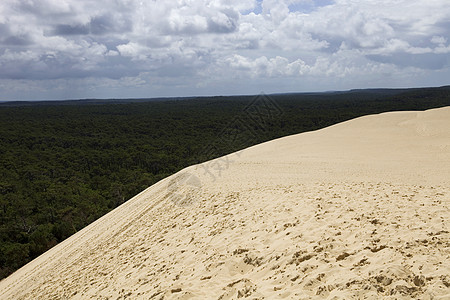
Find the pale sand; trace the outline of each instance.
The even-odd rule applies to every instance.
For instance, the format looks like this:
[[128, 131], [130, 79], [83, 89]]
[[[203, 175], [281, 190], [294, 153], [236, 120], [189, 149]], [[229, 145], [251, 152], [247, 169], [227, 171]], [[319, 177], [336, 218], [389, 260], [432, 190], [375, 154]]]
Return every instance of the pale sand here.
[[450, 107], [421, 112], [397, 112], [363, 117], [317, 131], [286, 137], [259, 145], [204, 164], [190, 167], [156, 184], [33, 261], [0, 283], [0, 299], [125, 299], [282, 299], [367, 299], [390, 298], [450, 299], [450, 236], [449, 232], [450, 176]]

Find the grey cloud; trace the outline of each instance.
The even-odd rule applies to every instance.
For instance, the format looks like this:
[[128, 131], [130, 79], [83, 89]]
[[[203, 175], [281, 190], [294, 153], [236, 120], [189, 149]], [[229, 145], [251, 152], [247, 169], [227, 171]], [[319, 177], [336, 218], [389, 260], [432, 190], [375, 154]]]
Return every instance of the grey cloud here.
[[31, 39], [27, 36], [26, 35], [24, 36], [12, 36], [8, 37], [2, 41], [2, 44], [10, 46], [26, 46], [32, 44], [32, 43]]
[[37, 1], [19, 1], [15, 3], [14, 8], [17, 12], [23, 13], [27, 13], [35, 15], [43, 15], [46, 10], [44, 8], [44, 3]]
[[0, 36], [6, 36], [10, 34], [10, 29], [8, 25], [6, 24], [0, 23]]
[[88, 24], [74, 24], [76, 25], [61, 24], [55, 25], [52, 31], [51, 35], [61, 35], [65, 36], [76, 35], [87, 35], [91, 34], [96, 35], [105, 35], [111, 33], [122, 33], [127, 32], [132, 30], [132, 25], [131, 21], [125, 18], [116, 18], [112, 16], [108, 15], [103, 15], [101, 16], [97, 16], [92, 18]]
[[116, 18], [112, 16], [108, 15], [104, 15], [92, 18], [89, 25], [91, 32], [96, 35], [102, 35], [113, 32], [116, 33], [122, 33], [127, 32], [132, 30], [132, 21], [122, 16], [120, 18]]
[[240, 41], [236, 46], [236, 49], [243, 50], [255, 50], [259, 48], [260, 46], [260, 44], [258, 40], [242, 40], [244, 41]]
[[62, 36], [69, 35], [86, 35], [90, 33], [89, 26], [80, 24], [76, 25], [72, 25], [60, 24], [54, 27], [52, 34], [55, 35], [64, 35]]
[[447, 39], [448, 40], [450, 40], [450, 21], [441, 21], [436, 24], [436, 29], [434, 33], [434, 35], [439, 36], [441, 36]]
[[19, 14], [31, 16], [30, 21], [34, 17], [38, 17], [41, 21], [46, 22], [51, 21], [49, 22], [54, 22], [59, 20], [63, 20], [70, 19], [74, 16], [74, 12], [55, 9], [49, 9], [49, 3], [45, 1], [18, 1], [12, 6], [15, 12]]
[[239, 18], [239, 14], [235, 11], [231, 10], [226, 10], [221, 12], [227, 17], [227, 20], [223, 20], [226, 22], [221, 22], [216, 19], [217, 18], [212, 17], [208, 19], [208, 31], [212, 33], [230, 33], [236, 31]]
[[[163, 40], [160, 36], [155, 36], [148, 36], [144, 38], [146, 39], [142, 39], [142, 44], [146, 45], [146, 46], [154, 49], [157, 48], [161, 48], [170, 46], [170, 41]], [[127, 44], [127, 42], [123, 42], [120, 44]]]
[[7, 24], [1, 24], [0, 22], [0, 45], [9, 46], [26, 46], [32, 44], [32, 40], [30, 36], [28, 34], [16, 35], [12, 34], [11, 30]]
[[119, 45], [128, 44], [129, 42], [129, 40], [125, 39], [116, 38], [106, 35], [104, 36], [100, 36], [96, 39], [94, 40], [98, 43], [106, 46], [107, 50], [111, 50], [118, 51], [117, 46]]
[[450, 21], [446, 21], [448, 20], [444, 21], [440, 21], [436, 23], [437, 30], [436, 34], [446, 35], [449, 36], [450, 30]]
[[235, 31], [237, 27], [235, 22], [234, 22], [229, 19], [229, 20], [230, 21], [225, 24], [216, 22], [211, 19], [209, 20], [208, 21], [208, 32], [215, 33], [230, 33]]
[[340, 48], [343, 42], [345, 42], [349, 47], [353, 48], [358, 47], [357, 43], [354, 42], [350, 40], [346, 40], [346, 39], [335, 36], [327, 35], [320, 33], [312, 33], [311, 31], [310, 35], [313, 40], [321, 41], [325, 41], [328, 43], [328, 47], [324, 47], [319, 50], [320, 52], [327, 53], [333, 53], [337, 52]]
[[103, 62], [98, 64], [95, 69], [86, 69], [76, 58], [65, 55], [54, 56], [52, 55], [41, 55], [38, 60], [28, 61], [12, 61], [0, 63], [0, 79], [19, 79], [42, 80], [65, 78], [75, 78], [98, 77], [115, 79], [119, 79], [128, 76], [136, 76], [145, 69], [142, 65], [132, 61], [128, 58], [119, 56], [113, 57], [109, 57]]
[[402, 67], [415, 67], [423, 69], [436, 70], [442, 69], [449, 65], [450, 59], [449, 54], [436, 54], [430, 53], [420, 54], [400, 53], [396, 53], [391, 55], [367, 55], [366, 57], [371, 60], [376, 62], [393, 64]]
[[186, 66], [188, 65], [182, 66], [178, 65], [174, 65], [170, 64], [172, 65], [166, 65], [159, 68], [158, 67], [157, 73], [159, 76], [166, 77], [175, 77], [190, 76], [195, 75], [195, 69], [191, 66]]
[[118, 56], [110, 58], [105, 62], [99, 65], [99, 68], [93, 71], [90, 71], [88, 76], [93, 77], [108, 78], [117, 80], [126, 77], [133, 77], [138, 76], [140, 72], [148, 71], [143, 65], [136, 62], [129, 61], [130, 59]]

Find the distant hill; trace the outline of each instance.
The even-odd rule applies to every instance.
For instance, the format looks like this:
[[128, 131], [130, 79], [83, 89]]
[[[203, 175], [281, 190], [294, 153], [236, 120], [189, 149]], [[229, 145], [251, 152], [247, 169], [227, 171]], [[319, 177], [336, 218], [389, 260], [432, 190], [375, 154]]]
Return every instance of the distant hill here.
[[[117, 99], [113, 98], [109, 99], [77, 99], [69, 100], [27, 101], [0, 101], [0, 106], [27, 106], [34, 105], [38, 106], [43, 105], [91, 105], [114, 104], [140, 103], [152, 101], [163, 101], [186, 100], [220, 98], [233, 99], [242, 99], [242, 97], [254, 97], [257, 95], [238, 95], [234, 96], [217, 96], [213, 97], [209, 96], [189, 97], [168, 97], [146, 98], [133, 98]], [[375, 94], [379, 96], [392, 96], [405, 93], [426, 92], [446, 91], [450, 90], [450, 86], [443, 86], [439, 87], [413, 88], [382, 88], [360, 89], [354, 89], [346, 91], [309, 92], [295, 93], [278, 93], [269, 95], [275, 97], [281, 95], [291, 95], [299, 97], [306, 96], [337, 95], [357, 93], [355, 94]]]

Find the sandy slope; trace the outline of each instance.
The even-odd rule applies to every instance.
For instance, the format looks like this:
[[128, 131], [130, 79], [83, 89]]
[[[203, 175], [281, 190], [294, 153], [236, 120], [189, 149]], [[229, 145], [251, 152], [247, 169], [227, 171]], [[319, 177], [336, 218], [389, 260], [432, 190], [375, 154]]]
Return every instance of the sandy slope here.
[[27, 265], [0, 283], [0, 299], [125, 299], [282, 299], [392, 298], [449, 299], [450, 295], [450, 107], [422, 112], [399, 112], [363, 117], [317, 131], [283, 138], [256, 146], [204, 164], [190, 167], [156, 184]]

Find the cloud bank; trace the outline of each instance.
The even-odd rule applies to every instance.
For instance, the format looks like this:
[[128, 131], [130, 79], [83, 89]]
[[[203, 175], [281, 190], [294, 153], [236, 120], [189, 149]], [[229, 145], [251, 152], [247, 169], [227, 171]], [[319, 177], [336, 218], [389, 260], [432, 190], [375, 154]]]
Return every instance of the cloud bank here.
[[450, 76], [450, 7], [445, 0], [424, 1], [380, 0], [355, 1], [347, 0], [238, 0], [179, 0], [157, 1], [125, 0], [3, 0], [0, 4], [0, 100], [33, 99], [53, 99], [172, 96], [234, 94], [249, 94], [262, 92], [316, 91], [370, 87], [446, 85]]

